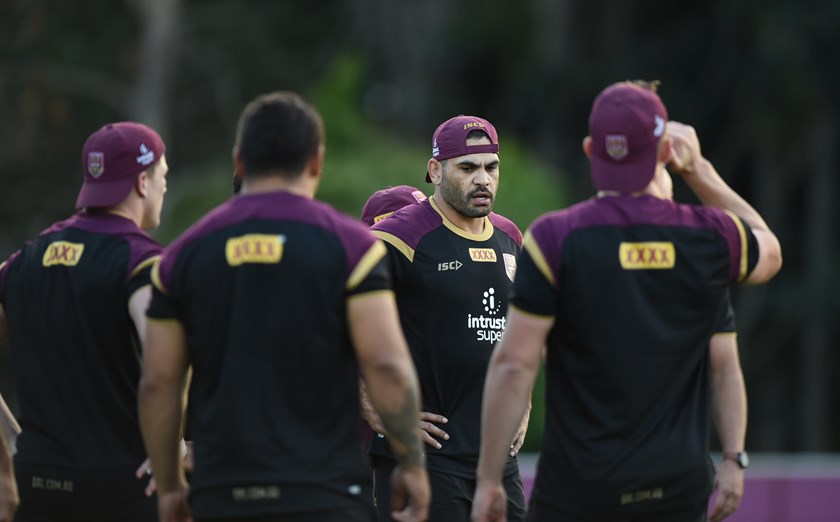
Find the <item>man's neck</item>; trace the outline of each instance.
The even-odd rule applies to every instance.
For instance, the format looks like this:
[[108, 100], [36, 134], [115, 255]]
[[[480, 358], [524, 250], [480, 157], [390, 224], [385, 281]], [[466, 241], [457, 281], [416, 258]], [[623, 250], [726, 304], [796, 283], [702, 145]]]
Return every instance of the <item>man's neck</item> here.
[[106, 212], [115, 215], [125, 218], [135, 223], [138, 227], [142, 227], [143, 219], [141, 205], [131, 204], [128, 202], [124, 202], [113, 207], [107, 209]]
[[292, 179], [276, 176], [268, 176], [266, 177], [258, 177], [251, 179], [247, 178], [243, 179], [241, 194], [254, 194], [283, 191], [309, 198], [314, 198], [315, 188], [309, 181], [307, 177], [302, 176]]

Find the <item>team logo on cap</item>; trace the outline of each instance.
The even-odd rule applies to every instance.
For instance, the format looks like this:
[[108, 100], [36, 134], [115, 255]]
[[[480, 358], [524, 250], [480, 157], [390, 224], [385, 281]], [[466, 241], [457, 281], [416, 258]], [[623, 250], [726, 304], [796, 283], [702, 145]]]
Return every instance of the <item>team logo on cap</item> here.
[[610, 157], [617, 161], [624, 159], [628, 155], [629, 151], [627, 137], [624, 135], [606, 135], [605, 139], [606, 151]]
[[104, 154], [101, 152], [89, 152], [87, 159], [87, 168], [88, 174], [94, 178], [98, 178], [103, 174], [104, 170]]
[[437, 142], [437, 141], [436, 137], [433, 141], [433, 149], [432, 153], [435, 158], [439, 156], [440, 152]]
[[145, 144], [141, 144], [139, 148], [140, 154], [136, 159], [137, 163], [146, 166], [154, 162], [155, 158], [154, 151], [150, 150]]

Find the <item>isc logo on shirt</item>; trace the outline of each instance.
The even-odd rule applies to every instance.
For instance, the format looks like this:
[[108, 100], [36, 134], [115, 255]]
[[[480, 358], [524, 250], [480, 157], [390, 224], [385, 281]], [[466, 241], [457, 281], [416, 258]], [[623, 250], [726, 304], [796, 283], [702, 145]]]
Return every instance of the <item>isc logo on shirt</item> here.
[[622, 267], [626, 270], [667, 269], [673, 269], [675, 262], [675, 249], [673, 243], [669, 242], [621, 242], [619, 249], [619, 259]]
[[230, 266], [239, 266], [246, 263], [252, 263], [275, 264], [279, 262], [283, 253], [283, 246], [285, 242], [285, 236], [281, 235], [255, 234], [248, 234], [243, 236], [228, 239], [226, 245], [226, 257], [227, 261]]
[[42, 258], [42, 266], [47, 267], [57, 265], [72, 266], [76, 266], [80, 260], [84, 250], [84, 244], [61, 241], [56, 241], [49, 244]]
[[497, 262], [496, 252], [492, 249], [480, 248], [469, 248], [469, 254], [472, 261], [477, 262]]

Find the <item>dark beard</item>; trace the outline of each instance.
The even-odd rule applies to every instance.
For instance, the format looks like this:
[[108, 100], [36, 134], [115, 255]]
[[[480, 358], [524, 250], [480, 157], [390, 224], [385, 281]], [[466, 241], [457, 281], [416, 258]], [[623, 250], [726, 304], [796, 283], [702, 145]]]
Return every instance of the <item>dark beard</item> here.
[[489, 192], [488, 190], [478, 188], [474, 189], [467, 194], [462, 194], [454, 185], [450, 183], [444, 174], [441, 184], [441, 197], [455, 210], [460, 214], [466, 217], [473, 218], [478, 218], [486, 216], [491, 212], [494, 200], [492, 196], [490, 204], [485, 207], [471, 207], [469, 202], [471, 197], [475, 194], [481, 192]]

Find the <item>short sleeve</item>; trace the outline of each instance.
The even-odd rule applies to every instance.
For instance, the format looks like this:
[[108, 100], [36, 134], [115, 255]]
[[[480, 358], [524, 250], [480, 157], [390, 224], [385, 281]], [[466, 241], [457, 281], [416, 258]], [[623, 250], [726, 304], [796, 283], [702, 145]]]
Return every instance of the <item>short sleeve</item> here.
[[722, 231], [729, 245], [731, 262], [730, 277], [730, 282], [743, 283], [756, 266], [759, 256], [758, 242], [749, 225], [738, 216], [730, 212], [724, 211], [730, 221], [729, 226], [722, 227]]
[[514, 282], [511, 304], [522, 311], [528, 313], [541, 316], [554, 316], [556, 312], [556, 288], [553, 279], [553, 273], [547, 265], [542, 250], [530, 232], [525, 235], [523, 243], [523, 248], [518, 257], [517, 264], [517, 273]]
[[151, 284], [151, 274], [153, 266], [159, 258], [159, 256], [155, 255], [139, 263], [132, 271], [129, 277], [128, 284], [128, 294], [129, 296], [133, 295], [136, 291], [144, 286]]
[[377, 240], [365, 254], [361, 258], [352, 272], [348, 282], [347, 292], [348, 296], [352, 296], [370, 292], [390, 289], [391, 285], [390, 278], [390, 273], [386, 256], [386, 248], [382, 242]]
[[146, 313], [147, 317], [154, 320], [181, 320], [180, 309], [175, 299], [167, 292], [163, 288], [160, 282], [159, 272], [160, 268], [160, 258], [150, 268], [151, 273], [150, 277], [153, 288], [151, 301]]

